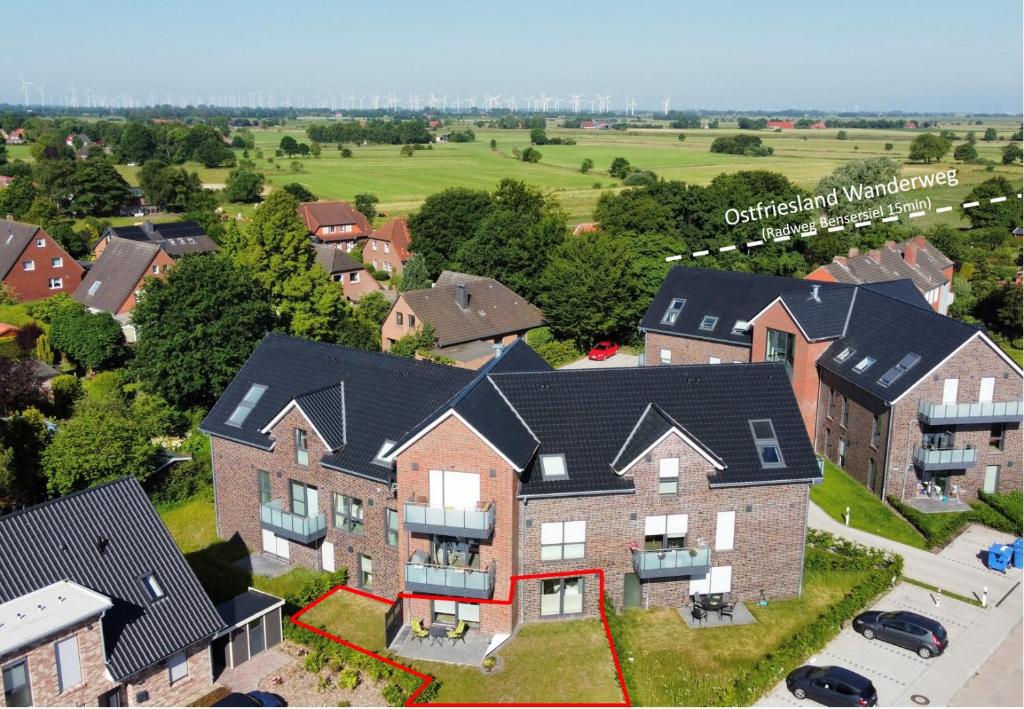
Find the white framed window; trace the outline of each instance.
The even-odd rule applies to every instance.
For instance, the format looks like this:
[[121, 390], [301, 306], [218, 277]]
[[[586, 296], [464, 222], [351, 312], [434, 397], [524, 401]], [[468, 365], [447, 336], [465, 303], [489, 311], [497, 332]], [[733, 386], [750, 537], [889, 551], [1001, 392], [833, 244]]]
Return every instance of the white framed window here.
[[673, 298], [663, 316], [661, 323], [671, 325], [675, 324], [685, 304], [686, 300], [682, 298]]
[[44, 238], [40, 238], [35, 240], [35, 244], [37, 248], [43, 248], [46, 246], [46, 242]]
[[983, 377], [980, 382], [979, 397], [979, 402], [992, 402], [993, 400], [995, 377]]
[[152, 269], [152, 273], [155, 274], [159, 274], [159, 269], [160, 271], [159, 265], [155, 264], [153, 264]]
[[155, 601], [165, 597], [165, 592], [154, 573], [150, 573], [143, 576], [142, 581], [146, 591], [149, 597], [150, 601]]
[[340, 231], [344, 233], [351, 233], [353, 230], [354, 225], [350, 224], [340, 225]]
[[[265, 385], [253, 383], [242, 400], [226, 421], [227, 425], [237, 427], [241, 426], [259, 401], [262, 396], [267, 389]], [[92, 288], [90, 288], [90, 294], [92, 294]], [[97, 281], [94, 285], [98, 285]]]
[[732, 550], [734, 546], [735, 522], [735, 511], [722, 511], [717, 513], [716, 532], [716, 541], [715, 546], [716, 550]]
[[586, 521], [573, 521], [569, 522], [543, 523], [541, 527], [541, 560], [579, 559], [584, 557], [585, 551]]
[[377, 251], [378, 250], [377, 241], [375, 240], [371, 240], [371, 247], [373, 251]]
[[168, 659], [167, 663], [169, 670], [169, 678], [171, 685], [189, 676], [186, 653], [179, 653]]
[[62, 693], [79, 684], [83, 681], [78, 640], [75, 635], [55, 643], [55, 650], [59, 690]]
[[360, 273], [357, 271], [355, 271], [350, 273], [349, 283], [358, 284], [360, 281]]
[[678, 490], [679, 466], [679, 458], [663, 458], [659, 460], [658, 490], [660, 494], [677, 494]]
[[390, 253], [390, 245], [388, 242], [384, 242], [383, 247], [385, 255]]
[[54, 290], [62, 289], [63, 285], [62, 278], [57, 277], [55, 278], [50, 278], [48, 282], [49, 289]]
[[665, 549], [678, 549], [685, 548], [688, 529], [688, 515], [684, 514], [649, 516], [645, 518], [645, 528], [644, 549], [650, 551], [659, 551]]
[[308, 439], [307, 432], [303, 429], [296, 428], [294, 433], [296, 457], [296, 463], [304, 466], [308, 465]]
[[35, 265], [34, 260], [27, 260], [22, 263], [23, 271], [35, 271]]
[[944, 382], [942, 403], [947, 404], [956, 403], [957, 399], [959, 379], [945, 379]]
[[55, 268], [59, 268], [63, 267], [63, 261], [62, 257], [52, 257], [51, 260], [51, 267]]
[[699, 329], [707, 331], [713, 331], [717, 325], [719, 319], [717, 316], [705, 315], [702, 319], [700, 324]]
[[543, 479], [567, 478], [568, 476], [565, 458], [563, 454], [548, 454], [540, 456], [541, 471]]
[[721, 362], [721, 358], [717, 357], [709, 357], [709, 364], [720, 364]]
[[707, 594], [712, 593], [723, 593], [731, 591], [731, 574], [732, 568], [730, 564], [729, 566], [718, 566], [712, 567], [710, 571], [702, 577], [695, 577], [691, 579], [689, 586], [689, 592], [691, 595], [697, 593]]
[[660, 360], [662, 364], [671, 364], [671, 350], [667, 349], [660, 349]]
[[786, 467], [781, 454], [781, 450], [770, 419], [749, 420], [749, 422], [762, 468], [773, 468]]
[[353, 250], [355, 245], [354, 242], [348, 242], [345, 249], [347, 253], [351, 253]]

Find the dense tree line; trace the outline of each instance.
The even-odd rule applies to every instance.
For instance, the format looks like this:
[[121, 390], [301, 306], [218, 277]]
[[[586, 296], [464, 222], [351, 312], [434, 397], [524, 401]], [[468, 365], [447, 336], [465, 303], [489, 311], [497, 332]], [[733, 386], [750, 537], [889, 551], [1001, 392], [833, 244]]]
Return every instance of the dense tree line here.
[[422, 144], [431, 142], [432, 138], [425, 121], [421, 119], [391, 120], [345, 121], [310, 125], [306, 132], [310, 140], [322, 143], [351, 143], [360, 144], [365, 142], [372, 144]]
[[720, 136], [713, 141], [710, 148], [710, 152], [761, 157], [773, 154], [773, 148], [763, 145], [759, 136], [747, 135], [737, 135], [733, 136]]

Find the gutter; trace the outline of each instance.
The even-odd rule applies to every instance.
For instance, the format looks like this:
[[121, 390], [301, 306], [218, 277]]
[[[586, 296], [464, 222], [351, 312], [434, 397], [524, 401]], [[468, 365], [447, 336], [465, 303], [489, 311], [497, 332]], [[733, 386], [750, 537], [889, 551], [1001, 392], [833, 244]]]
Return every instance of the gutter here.
[[752, 342], [742, 342], [695, 335], [684, 333], [661, 330], [654, 328], [645, 328], [642, 324], [639, 329], [646, 334], [653, 333], [682, 338], [726, 344], [748, 348], [752, 348]]

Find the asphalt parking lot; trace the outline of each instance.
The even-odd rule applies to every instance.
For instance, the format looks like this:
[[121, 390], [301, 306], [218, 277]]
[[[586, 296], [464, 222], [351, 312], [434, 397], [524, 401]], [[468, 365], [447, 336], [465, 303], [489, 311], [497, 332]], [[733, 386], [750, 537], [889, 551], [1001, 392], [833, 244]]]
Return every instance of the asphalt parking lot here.
[[[928, 660], [921, 659], [914, 652], [877, 640], [866, 640], [847, 625], [831, 643], [807, 663], [819, 666], [838, 665], [870, 678], [876, 687], [880, 706], [947, 705], [961, 688], [965, 686], [988, 655], [979, 645], [991, 631], [985, 627], [1001, 621], [1002, 611], [993, 607], [986, 609], [943, 597], [936, 606], [932, 592], [916, 586], [902, 583], [870, 608], [881, 610], [909, 610], [934, 619], [945, 625], [951, 643], [944, 655]], [[818, 707], [812, 700], [797, 701], [782, 682], [756, 706]], [[1021, 602], [1019, 586], [1005, 602], [1019, 607]]]

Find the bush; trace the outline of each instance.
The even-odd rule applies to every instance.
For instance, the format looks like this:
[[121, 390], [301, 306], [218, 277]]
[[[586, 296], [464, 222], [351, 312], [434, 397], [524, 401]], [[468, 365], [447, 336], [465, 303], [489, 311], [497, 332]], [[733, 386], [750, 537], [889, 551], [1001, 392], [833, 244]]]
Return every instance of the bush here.
[[360, 676], [358, 670], [351, 668], [347, 668], [339, 673], [337, 683], [340, 688], [351, 690], [355, 689], [358, 685], [360, 681]]
[[648, 186], [657, 183], [657, 175], [653, 171], [647, 170], [636, 170], [627, 175], [622, 184], [625, 186]]
[[308, 582], [296, 593], [286, 599], [300, 608], [306, 606], [332, 589], [338, 586], [347, 584], [347, 568], [343, 567], [329, 575], [319, 577]]
[[319, 673], [324, 665], [325, 659], [323, 654], [319, 651], [313, 651], [306, 656], [303, 664], [306, 671], [312, 673]]
[[21, 358], [21, 351], [17, 344], [15, 338], [4, 338], [0, 340], [0, 359], [10, 359], [12, 360]]
[[553, 367], [558, 367], [574, 361], [583, 355], [571, 341], [564, 341], [552, 340], [538, 345], [534, 346], [535, 351], [549, 364]]
[[521, 160], [525, 162], [535, 163], [540, 161], [542, 154], [537, 150], [531, 146], [524, 149], [521, 153]]
[[764, 146], [759, 136], [749, 135], [737, 135], [733, 136], [722, 136], [715, 139], [710, 148], [710, 152], [760, 157], [772, 155], [773, 151], [772, 147]]
[[375, 270], [372, 274], [374, 278], [378, 281], [387, 281], [391, 278], [391, 274], [387, 271], [383, 270]]
[[54, 414], [59, 418], [66, 418], [71, 415], [74, 404], [81, 395], [82, 391], [81, 382], [75, 375], [62, 374], [54, 377], [51, 381], [51, 387], [53, 398]]
[[212, 488], [212, 474], [209, 465], [203, 461], [191, 460], [166, 466], [147, 481], [146, 487], [152, 502], [159, 504], [168, 504], [186, 500], [204, 491]]
[[1019, 532], [1024, 526], [1024, 495], [1021, 491], [993, 494], [979, 490], [979, 499], [993, 508], [1015, 524]]
[[348, 148], [343, 148], [340, 152], [341, 158], [349, 158], [353, 157], [353, 151]]
[[1019, 527], [1001, 514], [981, 501], [969, 503], [972, 509], [970, 512], [958, 512], [925, 514], [907, 505], [891, 495], [886, 500], [913, 525], [925, 538], [930, 547], [940, 547], [945, 545], [970, 523], [975, 522], [1008, 534], [1017, 534]]

